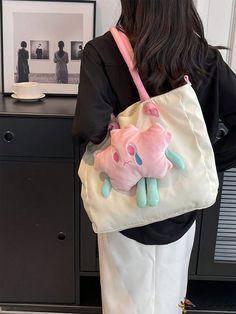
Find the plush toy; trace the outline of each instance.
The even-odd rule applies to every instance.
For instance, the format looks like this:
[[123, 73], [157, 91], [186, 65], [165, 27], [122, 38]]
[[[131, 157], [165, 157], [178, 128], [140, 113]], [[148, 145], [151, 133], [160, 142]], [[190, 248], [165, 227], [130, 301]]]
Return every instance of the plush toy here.
[[[94, 165], [96, 170], [105, 173], [106, 177], [102, 189], [102, 194], [106, 199], [109, 195], [112, 187], [118, 190], [124, 191], [128, 191], [137, 184], [136, 202], [139, 207], [151, 206], [155, 206], [159, 203], [158, 180], [164, 177], [169, 169], [174, 165], [181, 169], [185, 167], [184, 162], [180, 156], [168, 149], [168, 146], [172, 139], [172, 135], [164, 127], [157, 123], [155, 123], [145, 130], [140, 130], [131, 124], [121, 129], [118, 129], [119, 125], [113, 115], [109, 126], [111, 137], [111, 144], [105, 149], [95, 153], [95, 161]], [[158, 114], [154, 107], [149, 105], [144, 107], [145, 114], [153, 116]]]

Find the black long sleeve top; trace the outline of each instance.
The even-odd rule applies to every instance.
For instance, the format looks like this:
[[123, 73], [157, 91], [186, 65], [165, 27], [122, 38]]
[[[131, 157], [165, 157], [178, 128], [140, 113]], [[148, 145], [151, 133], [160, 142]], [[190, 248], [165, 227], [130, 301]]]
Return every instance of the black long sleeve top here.
[[[107, 126], [112, 112], [116, 115], [140, 99], [128, 69], [122, 57], [110, 32], [107, 33], [89, 42], [85, 47], [82, 60], [80, 78], [80, 84], [75, 115], [73, 123], [73, 134], [75, 141], [79, 144], [89, 142], [98, 143], [103, 140], [107, 132]], [[207, 127], [209, 136], [213, 146], [215, 154], [217, 167], [220, 172], [236, 165], [236, 76], [233, 72], [223, 60], [219, 51], [209, 47], [208, 59], [205, 65], [206, 74], [199, 88], [194, 88], [199, 100]], [[142, 227], [133, 228], [122, 231], [122, 234], [143, 244], [167, 244], [176, 241], [187, 232], [196, 218], [196, 210], [186, 214]], [[217, 142], [216, 137], [220, 120], [225, 124], [228, 129], [228, 133]]]

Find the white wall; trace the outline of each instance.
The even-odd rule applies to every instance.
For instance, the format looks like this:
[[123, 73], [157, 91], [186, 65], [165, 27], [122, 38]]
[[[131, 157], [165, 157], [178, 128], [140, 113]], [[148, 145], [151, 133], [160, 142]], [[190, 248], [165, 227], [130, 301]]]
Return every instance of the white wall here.
[[214, 45], [222, 45], [231, 49], [227, 51], [222, 51], [222, 55], [231, 67], [236, 71], [236, 8], [236, 0], [197, 0], [197, 7], [200, 14], [202, 18], [204, 24], [206, 36], [209, 42]]
[[[236, 0], [196, 0], [197, 7], [200, 14], [203, 20], [206, 32], [207, 37], [211, 43], [225, 45], [233, 49], [229, 52], [224, 52], [223, 54], [225, 58], [234, 70], [236, 72]], [[119, 16], [120, 10], [120, 0], [97, 0], [96, 25], [96, 36], [99, 36], [106, 32], [109, 28], [111, 26], [115, 24]]]
[[120, 11], [120, 0], [97, 0], [97, 4], [96, 29], [96, 36], [99, 36], [106, 32], [109, 28], [111, 26], [115, 25], [119, 17]]

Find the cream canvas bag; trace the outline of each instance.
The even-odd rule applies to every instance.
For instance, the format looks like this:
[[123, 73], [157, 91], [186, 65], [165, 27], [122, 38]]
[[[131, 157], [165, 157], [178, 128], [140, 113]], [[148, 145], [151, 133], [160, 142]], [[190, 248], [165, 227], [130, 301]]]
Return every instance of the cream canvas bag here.
[[198, 209], [207, 208], [214, 204], [218, 191], [218, 180], [213, 151], [199, 102], [191, 84], [187, 84], [162, 95], [150, 98], [147, 93], [136, 70], [133, 65], [133, 50], [126, 36], [115, 28], [111, 28], [111, 32], [129, 68], [140, 95], [140, 101], [130, 106], [118, 115], [117, 119], [121, 128], [131, 124], [144, 131], [153, 123], [150, 118], [143, 113], [143, 108], [146, 102], [150, 101], [157, 107], [160, 114], [158, 121], [163, 127], [173, 134], [173, 140], [170, 144], [171, 150], [181, 155], [185, 163], [185, 169], [181, 170], [173, 166], [164, 178], [158, 180], [159, 200], [157, 206], [147, 206], [141, 209], [136, 202], [136, 186], [127, 192], [112, 189], [108, 198], [104, 198], [101, 193], [105, 175], [94, 169], [94, 151], [102, 150], [110, 145], [109, 133], [105, 140], [99, 145], [88, 144], [80, 164], [78, 173], [82, 183], [82, 190], [81, 194], [85, 209], [91, 221], [94, 232], [103, 233], [123, 230], [129, 228], [141, 226], [173, 217]]

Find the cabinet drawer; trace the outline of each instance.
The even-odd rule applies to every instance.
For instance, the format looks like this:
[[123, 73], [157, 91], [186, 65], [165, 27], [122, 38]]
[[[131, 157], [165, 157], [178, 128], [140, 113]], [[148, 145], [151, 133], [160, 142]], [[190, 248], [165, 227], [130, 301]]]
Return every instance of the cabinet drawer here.
[[6, 117], [0, 117], [0, 156], [21, 156], [44, 157], [54, 157], [73, 158], [73, 145], [71, 131], [72, 123], [72, 119], [42, 118], [20, 117], [16, 118]]

